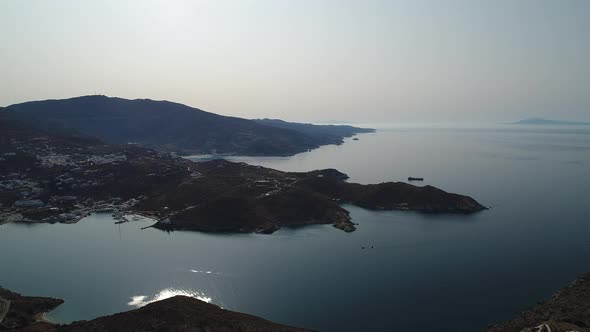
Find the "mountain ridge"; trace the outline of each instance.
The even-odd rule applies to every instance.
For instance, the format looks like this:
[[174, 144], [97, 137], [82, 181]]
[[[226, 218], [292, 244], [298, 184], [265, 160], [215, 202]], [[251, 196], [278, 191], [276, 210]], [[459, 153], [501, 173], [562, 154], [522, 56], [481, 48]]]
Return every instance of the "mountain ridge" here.
[[[343, 137], [336, 137], [332, 134], [326, 135], [311, 135], [295, 129], [275, 126], [268, 123], [264, 124], [251, 120], [216, 114], [182, 104], [169, 101], [157, 101], [149, 99], [128, 99], [98, 95], [91, 95], [64, 99], [53, 99], [27, 102], [11, 105], [0, 109], [0, 117], [21, 122], [45, 130], [74, 131], [80, 135], [94, 137], [109, 143], [121, 144], [136, 143], [162, 151], [186, 154], [273, 155], [285, 156], [307, 151], [323, 145], [341, 143]], [[347, 134], [354, 134], [367, 131], [367, 129], [351, 127]], [[332, 127], [312, 125], [316, 131], [327, 131]]]
[[304, 134], [330, 143], [338, 145], [343, 143], [343, 138], [352, 136], [358, 133], [370, 133], [376, 131], [373, 129], [355, 127], [348, 125], [334, 125], [332, 124], [318, 125], [310, 123], [302, 123], [290, 122], [278, 119], [273, 119], [265, 118], [263, 119], [254, 119], [253, 121], [264, 125], [293, 130], [304, 133]]

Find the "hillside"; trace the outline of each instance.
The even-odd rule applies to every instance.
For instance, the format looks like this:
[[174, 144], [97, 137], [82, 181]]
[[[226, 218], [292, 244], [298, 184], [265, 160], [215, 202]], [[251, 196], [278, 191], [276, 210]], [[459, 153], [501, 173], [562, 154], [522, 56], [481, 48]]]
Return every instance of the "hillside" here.
[[258, 317], [222, 309], [212, 304], [209, 304], [193, 298], [180, 296], [167, 299], [149, 304], [144, 307], [130, 311], [99, 318], [89, 321], [76, 322], [70, 325], [58, 328], [56, 332], [109, 331], [217, 331], [222, 332], [226, 331], [259, 332], [267, 331], [288, 332], [304, 332], [309, 330], [281, 325]]
[[337, 134], [325, 127], [319, 126], [314, 129], [314, 134], [310, 134], [308, 130], [299, 130], [293, 126], [289, 128], [239, 118], [218, 115], [173, 102], [142, 99], [131, 100], [96, 95], [57, 100], [35, 101], [12, 105], [0, 110], [0, 116], [6, 119], [17, 120], [40, 129], [78, 134], [97, 138], [109, 143], [125, 144], [136, 143], [162, 151], [175, 152], [182, 154], [226, 154], [249, 155], [291, 155], [327, 144], [339, 143], [344, 136], [365, 131], [364, 129], [349, 127], [345, 135]]
[[359, 128], [347, 125], [319, 125], [304, 123], [299, 123], [289, 122], [277, 119], [257, 119], [253, 121], [263, 125], [292, 130], [300, 132], [319, 141], [327, 142], [327, 144], [339, 144], [343, 143], [343, 137], [350, 137], [358, 133], [370, 133], [376, 131], [373, 129], [363, 128]]
[[23, 296], [0, 287], [0, 331], [20, 331], [24, 330], [35, 331], [46, 331], [53, 330], [53, 325], [47, 323], [39, 319], [42, 313], [50, 311], [64, 302], [60, 299], [44, 297], [37, 297]]
[[51, 310], [63, 303], [62, 299], [23, 296], [0, 287], [0, 331], [72, 332], [77, 331], [209, 331], [238, 331], [247, 332], [262, 331], [305, 332], [310, 330], [278, 324], [252, 315], [226, 310], [190, 297], [178, 296], [151, 303], [141, 308], [108, 316], [100, 317], [87, 321], [78, 321], [68, 325], [55, 325], [43, 320], [43, 313]]
[[557, 292], [550, 299], [522, 312], [518, 316], [511, 320], [494, 325], [488, 328], [488, 332], [531, 332], [535, 331], [562, 332], [585, 332], [590, 331], [590, 273], [586, 273], [581, 275], [573, 282]]

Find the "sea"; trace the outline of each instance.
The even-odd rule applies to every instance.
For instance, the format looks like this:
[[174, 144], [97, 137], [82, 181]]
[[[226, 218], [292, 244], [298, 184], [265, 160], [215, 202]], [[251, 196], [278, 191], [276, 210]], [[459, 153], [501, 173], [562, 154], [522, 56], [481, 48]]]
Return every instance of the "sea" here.
[[[53, 321], [67, 323], [133, 309], [175, 295], [188, 295], [233, 310], [259, 316], [275, 322], [322, 331], [483, 331], [491, 324], [507, 319], [547, 298], [581, 274], [590, 271], [590, 126], [525, 126], [494, 124], [486, 125], [379, 125], [376, 133], [360, 134], [339, 145], [329, 145], [290, 157], [222, 157], [291, 172], [335, 167], [350, 176], [349, 182], [372, 183], [407, 180], [408, 176], [425, 178], [414, 185], [432, 185], [451, 192], [469, 195], [490, 209], [471, 215], [434, 215], [400, 211], [372, 211], [345, 204], [358, 228], [355, 232], [346, 233], [326, 224], [282, 229], [272, 234], [216, 234], [182, 231], [166, 232], [148, 227], [154, 220], [130, 216], [130, 223], [116, 224], [110, 213], [94, 214], [75, 224], [0, 224], [0, 285], [25, 295], [63, 298], [66, 302], [45, 316]], [[196, 163], [221, 156], [192, 156]]]

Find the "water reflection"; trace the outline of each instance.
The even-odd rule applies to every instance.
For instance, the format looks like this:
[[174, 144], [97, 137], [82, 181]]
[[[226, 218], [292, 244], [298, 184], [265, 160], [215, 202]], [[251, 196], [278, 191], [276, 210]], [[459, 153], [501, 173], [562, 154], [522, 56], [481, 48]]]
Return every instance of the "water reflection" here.
[[192, 270], [188, 270], [193, 273], [208, 274], [218, 275], [222, 275], [222, 273], [210, 271], [206, 271], [198, 270], [190, 269]]
[[153, 296], [151, 298], [145, 295], [139, 295], [131, 297], [131, 301], [126, 304], [138, 308], [142, 307], [148, 304], [170, 298], [179, 295], [191, 297], [198, 299], [207, 303], [212, 303], [212, 298], [201, 292], [195, 291], [188, 289], [167, 288], [162, 290]]

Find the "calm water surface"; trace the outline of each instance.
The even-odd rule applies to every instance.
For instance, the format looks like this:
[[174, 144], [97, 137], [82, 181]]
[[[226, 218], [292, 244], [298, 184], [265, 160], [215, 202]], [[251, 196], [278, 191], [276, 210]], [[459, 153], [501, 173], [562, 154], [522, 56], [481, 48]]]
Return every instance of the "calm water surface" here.
[[375, 212], [346, 205], [358, 227], [358, 231], [348, 234], [326, 225], [281, 230], [271, 235], [218, 235], [189, 232], [164, 232], [153, 229], [140, 230], [151, 221], [137, 221], [116, 226], [108, 213], [93, 215], [74, 225], [28, 225], [8, 224], [0, 226], [0, 285], [25, 294], [60, 297], [67, 301], [49, 316], [61, 322], [90, 318], [125, 310], [177, 294], [192, 295], [230, 309], [257, 315], [282, 323], [328, 331], [482, 331], [490, 323], [512, 317], [517, 312], [550, 295], [580, 273], [590, 271], [590, 129], [561, 127], [550, 128], [499, 126], [484, 128], [452, 128], [400, 127], [380, 130], [377, 134], [363, 134], [341, 146], [329, 146], [287, 158], [230, 158], [283, 170], [300, 171], [332, 167], [349, 174], [351, 182], [369, 183], [402, 180], [410, 176], [426, 177], [425, 183], [472, 196], [493, 209], [471, 216], [435, 216], [404, 212]]

